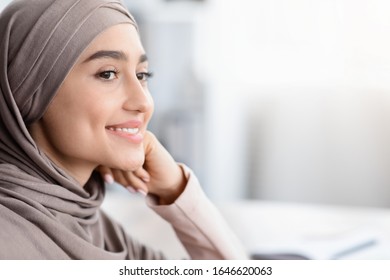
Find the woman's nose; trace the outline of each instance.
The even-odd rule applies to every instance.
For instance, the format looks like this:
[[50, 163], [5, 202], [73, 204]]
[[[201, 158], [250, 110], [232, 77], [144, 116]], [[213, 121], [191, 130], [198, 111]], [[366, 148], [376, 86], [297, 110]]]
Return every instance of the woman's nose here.
[[126, 87], [126, 100], [124, 104], [124, 109], [131, 111], [138, 111], [144, 113], [149, 111], [153, 109], [153, 101], [151, 96], [146, 86], [143, 86], [139, 80], [137, 79], [136, 79], [132, 81], [130, 86]]

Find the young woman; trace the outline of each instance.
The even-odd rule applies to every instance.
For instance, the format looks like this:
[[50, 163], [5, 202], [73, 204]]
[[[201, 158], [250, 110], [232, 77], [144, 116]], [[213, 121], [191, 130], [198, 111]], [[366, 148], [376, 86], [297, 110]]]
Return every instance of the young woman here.
[[172, 225], [192, 259], [221, 259], [246, 258], [241, 246], [202, 191], [196, 178], [186, 166], [177, 164], [147, 128], [153, 109], [153, 102], [146, 85], [149, 75], [147, 57], [140, 41], [135, 21], [119, 0], [19, 0], [11, 3], [0, 15], [0, 163], [0, 259], [164, 259], [164, 254], [147, 248], [133, 239], [116, 223], [100, 209], [104, 194], [103, 176], [109, 183], [114, 179], [126, 187], [147, 194], [146, 203]]

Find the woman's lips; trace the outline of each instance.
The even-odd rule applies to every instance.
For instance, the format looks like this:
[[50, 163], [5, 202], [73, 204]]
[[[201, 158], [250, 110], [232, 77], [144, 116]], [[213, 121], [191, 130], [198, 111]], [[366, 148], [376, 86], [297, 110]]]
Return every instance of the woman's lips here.
[[124, 138], [136, 144], [140, 144], [143, 140], [143, 135], [141, 131], [140, 127], [143, 123], [139, 121], [129, 121], [127, 122], [115, 125], [111, 125], [106, 127], [106, 130], [110, 133], [116, 136]]

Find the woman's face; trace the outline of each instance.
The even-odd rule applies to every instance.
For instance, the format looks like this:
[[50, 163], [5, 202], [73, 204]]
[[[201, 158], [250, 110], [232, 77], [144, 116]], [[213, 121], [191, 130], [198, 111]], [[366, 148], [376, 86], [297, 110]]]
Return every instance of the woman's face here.
[[31, 134], [38, 145], [54, 162], [66, 170], [83, 185], [88, 179], [93, 169], [99, 165], [126, 170], [134, 170], [140, 167], [144, 161], [143, 136], [153, 111], [153, 102], [147, 87], [148, 67], [146, 56], [135, 27], [129, 24], [121, 24], [109, 28], [97, 37], [82, 54], [58, 91], [43, 118], [30, 127]]

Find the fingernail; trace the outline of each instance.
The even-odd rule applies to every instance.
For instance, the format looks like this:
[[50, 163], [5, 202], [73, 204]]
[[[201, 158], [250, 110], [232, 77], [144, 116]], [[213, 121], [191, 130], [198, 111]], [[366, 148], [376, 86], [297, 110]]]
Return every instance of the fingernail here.
[[151, 180], [147, 177], [142, 177], [142, 179], [144, 182], [148, 182]]
[[113, 177], [109, 174], [105, 174], [104, 177], [105, 182], [109, 184], [115, 183], [114, 182], [114, 181]]
[[139, 189], [138, 192], [139, 193], [144, 196], [147, 196], [147, 192], [141, 189]]
[[137, 191], [131, 186], [127, 186], [126, 188], [132, 193], [136, 193]]

